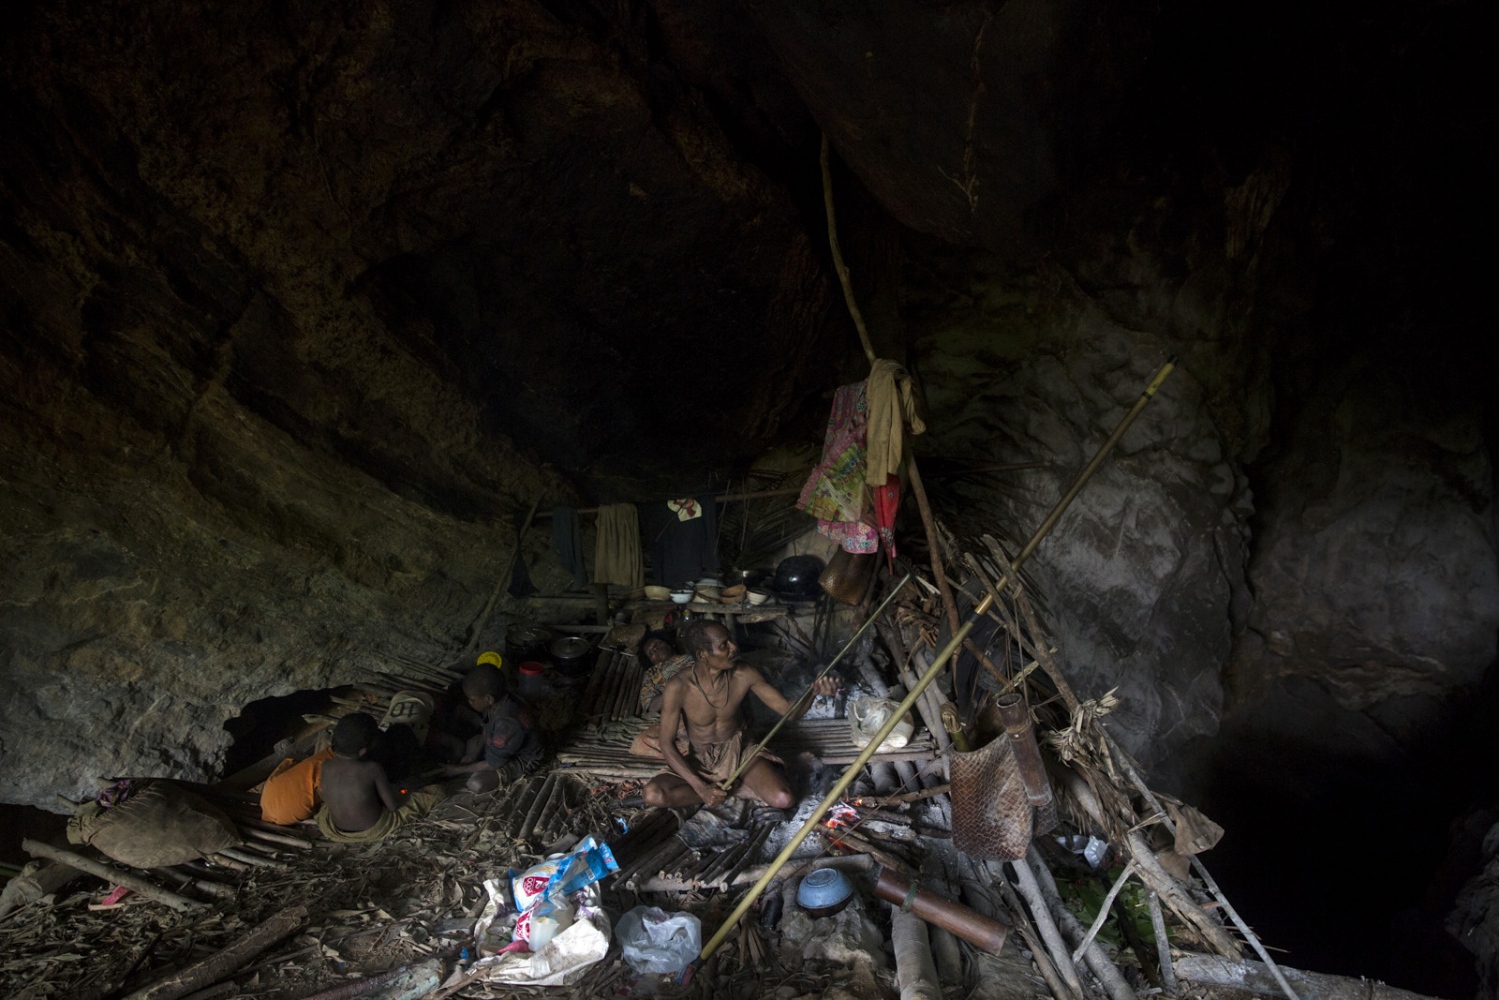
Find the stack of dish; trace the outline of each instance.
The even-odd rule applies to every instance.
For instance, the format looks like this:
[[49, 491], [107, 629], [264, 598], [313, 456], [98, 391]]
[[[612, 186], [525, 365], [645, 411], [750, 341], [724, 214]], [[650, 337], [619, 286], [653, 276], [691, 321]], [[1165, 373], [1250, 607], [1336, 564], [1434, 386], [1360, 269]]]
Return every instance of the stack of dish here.
[[643, 588], [643, 592], [646, 599], [656, 601], [663, 601], [669, 599], [671, 592], [670, 588], [664, 586], [654, 585], [648, 585]]
[[721, 592], [721, 588], [717, 586], [710, 586], [699, 584], [696, 588], [696, 593], [699, 600], [706, 603], [719, 603]]

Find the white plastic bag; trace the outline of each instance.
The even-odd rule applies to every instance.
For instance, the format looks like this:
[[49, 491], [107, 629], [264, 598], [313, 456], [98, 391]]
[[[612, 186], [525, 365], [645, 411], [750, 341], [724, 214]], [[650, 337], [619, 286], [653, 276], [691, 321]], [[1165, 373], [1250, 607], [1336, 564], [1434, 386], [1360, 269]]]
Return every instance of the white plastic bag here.
[[616, 933], [622, 944], [624, 960], [638, 973], [676, 974], [697, 958], [701, 948], [701, 921], [695, 916], [687, 912], [669, 913], [657, 907], [638, 906], [623, 915], [616, 926]]
[[559, 932], [537, 951], [506, 954], [484, 958], [475, 963], [474, 968], [481, 971], [484, 981], [536, 986], [569, 985], [582, 978], [590, 967], [605, 957], [609, 949], [610, 929], [607, 916], [600, 907], [598, 887], [591, 884], [571, 898], [577, 905], [572, 925]]
[[[879, 731], [899, 705], [890, 699], [868, 696], [857, 699], [849, 705], [848, 716], [853, 744], [862, 750]], [[909, 712], [893, 729], [879, 747], [880, 751], [896, 750], [906, 746], [914, 730], [914, 725]]]

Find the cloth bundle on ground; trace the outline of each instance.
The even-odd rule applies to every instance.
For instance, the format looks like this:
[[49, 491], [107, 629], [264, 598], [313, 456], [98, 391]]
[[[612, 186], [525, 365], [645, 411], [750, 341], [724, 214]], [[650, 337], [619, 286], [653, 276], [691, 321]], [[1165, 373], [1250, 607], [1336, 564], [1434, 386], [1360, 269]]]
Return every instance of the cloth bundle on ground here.
[[66, 826], [69, 843], [92, 846], [111, 858], [137, 868], [156, 868], [190, 861], [243, 843], [236, 827], [226, 815], [195, 794], [168, 780], [137, 779], [131, 783], [128, 794], [106, 808], [97, 801], [83, 805]]
[[362, 831], [348, 832], [340, 830], [333, 822], [326, 805], [316, 815], [318, 827], [325, 837], [335, 842], [349, 844], [369, 844], [378, 843], [408, 823], [424, 816], [444, 798], [445, 792], [441, 786], [432, 785], [410, 794], [398, 812], [384, 811], [373, 825]]
[[279, 825], [291, 825], [312, 817], [320, 804], [321, 766], [334, 755], [329, 747], [299, 762], [292, 758], [284, 759], [266, 780], [261, 790], [260, 803], [263, 821]]

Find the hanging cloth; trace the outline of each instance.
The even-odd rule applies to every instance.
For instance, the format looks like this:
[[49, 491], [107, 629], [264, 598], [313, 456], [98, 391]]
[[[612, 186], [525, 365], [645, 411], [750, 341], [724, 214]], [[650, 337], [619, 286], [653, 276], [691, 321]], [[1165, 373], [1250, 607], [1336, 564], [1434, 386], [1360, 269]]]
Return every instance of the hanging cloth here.
[[876, 527], [887, 554], [887, 565], [893, 574], [893, 558], [897, 555], [893, 531], [896, 516], [900, 505], [901, 481], [897, 475], [892, 474], [887, 477], [884, 485], [870, 490], [871, 505], [873, 510]]
[[674, 588], [689, 586], [704, 578], [716, 577], [720, 567], [718, 550], [717, 503], [712, 495], [684, 498], [646, 506], [647, 536], [651, 538], [651, 561], [654, 580], [658, 584]]
[[878, 550], [878, 533], [866, 517], [865, 480], [866, 457], [865, 452], [868, 412], [865, 382], [841, 386], [836, 392], [825, 436], [822, 458], [809, 477], [798, 499], [797, 506], [819, 520], [818, 531], [852, 553], [868, 553]]
[[615, 584], [633, 589], [643, 586], [642, 554], [637, 511], [634, 505], [626, 503], [600, 506], [597, 519], [597, 533], [593, 582], [597, 584]]
[[922, 434], [926, 428], [917, 411], [911, 375], [895, 361], [880, 359], [873, 362], [867, 388], [867, 441], [866, 477], [869, 483], [884, 484], [890, 475], [900, 474], [906, 428], [912, 436]]
[[574, 590], [584, 590], [588, 586], [583, 556], [578, 510], [570, 506], [558, 506], [553, 509], [551, 546], [565, 568], [571, 572]]

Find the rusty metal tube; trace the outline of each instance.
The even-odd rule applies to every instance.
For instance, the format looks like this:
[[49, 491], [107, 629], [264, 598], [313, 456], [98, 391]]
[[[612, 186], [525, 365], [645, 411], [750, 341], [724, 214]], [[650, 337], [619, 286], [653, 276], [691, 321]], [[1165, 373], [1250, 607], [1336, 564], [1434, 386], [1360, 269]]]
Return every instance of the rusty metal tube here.
[[926, 922], [939, 927], [979, 948], [992, 954], [997, 954], [1001, 951], [1007, 932], [1004, 925], [971, 909], [924, 888], [916, 887], [913, 892], [912, 883], [888, 868], [881, 868], [875, 890], [878, 898], [905, 909]]
[[1023, 698], [1019, 693], [1012, 692], [998, 697], [995, 704], [1012, 748], [1019, 773], [1032, 807], [1042, 808], [1052, 801], [1053, 795], [1038, 748], [1033, 725]]

